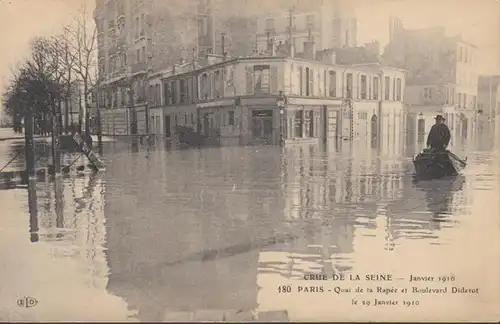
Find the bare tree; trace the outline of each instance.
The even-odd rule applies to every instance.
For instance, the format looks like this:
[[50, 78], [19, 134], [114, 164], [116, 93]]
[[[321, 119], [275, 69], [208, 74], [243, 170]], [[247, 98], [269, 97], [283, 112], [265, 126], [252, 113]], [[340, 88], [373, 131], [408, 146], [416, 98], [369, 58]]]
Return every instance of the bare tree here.
[[[75, 79], [74, 78], [73, 70], [75, 63], [76, 58], [70, 51], [70, 46], [68, 42], [68, 32], [66, 28], [64, 28], [63, 34], [56, 36], [52, 37], [54, 50], [57, 53], [58, 57], [62, 63], [62, 69], [61, 74], [62, 80], [65, 85], [62, 98], [65, 107], [64, 112], [64, 123], [65, 131], [69, 130], [68, 129], [69, 121], [69, 113], [72, 112], [72, 103], [73, 87]], [[59, 115], [59, 124], [63, 126], [62, 115]]]
[[[71, 66], [77, 77], [83, 84], [83, 99], [84, 105], [83, 109], [85, 117], [85, 128], [86, 132], [90, 132], [88, 105], [89, 107], [89, 95], [95, 86], [97, 80], [94, 71], [97, 67], [97, 27], [91, 21], [87, 6], [84, 4], [80, 9], [78, 14], [71, 25], [64, 28], [66, 41], [69, 46], [69, 54], [73, 63]], [[79, 122], [79, 126], [81, 129], [82, 118], [80, 113]]]

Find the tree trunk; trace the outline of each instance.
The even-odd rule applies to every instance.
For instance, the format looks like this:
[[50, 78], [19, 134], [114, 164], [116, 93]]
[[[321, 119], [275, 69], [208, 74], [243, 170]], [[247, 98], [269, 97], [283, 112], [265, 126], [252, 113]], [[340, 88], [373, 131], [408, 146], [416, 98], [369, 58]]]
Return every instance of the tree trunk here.
[[85, 123], [85, 132], [88, 134], [90, 134], [90, 118], [88, 108], [88, 83], [86, 79], [84, 82], [84, 105]]

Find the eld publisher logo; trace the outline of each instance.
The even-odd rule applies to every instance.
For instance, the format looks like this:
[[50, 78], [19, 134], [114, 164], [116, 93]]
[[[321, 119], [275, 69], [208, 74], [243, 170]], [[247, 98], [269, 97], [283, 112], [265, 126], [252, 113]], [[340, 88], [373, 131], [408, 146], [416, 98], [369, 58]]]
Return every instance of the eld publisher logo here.
[[35, 306], [39, 303], [38, 302], [35, 298], [31, 297], [24, 297], [17, 300], [17, 305], [20, 307], [30, 308]]

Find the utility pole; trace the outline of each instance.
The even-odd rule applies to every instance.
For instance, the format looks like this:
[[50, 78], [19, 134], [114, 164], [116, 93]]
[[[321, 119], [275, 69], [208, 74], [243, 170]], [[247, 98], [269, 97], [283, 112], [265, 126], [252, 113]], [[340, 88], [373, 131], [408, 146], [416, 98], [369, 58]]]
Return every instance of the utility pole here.
[[290, 9], [289, 10], [289, 33], [288, 37], [289, 47], [289, 56], [293, 58], [294, 57], [294, 53], [293, 34], [293, 13], [294, 9], [292, 8]]
[[52, 154], [53, 166], [55, 175], [61, 175], [61, 167], [60, 163], [59, 150], [58, 151], [59, 145], [58, 122], [56, 103], [59, 99], [58, 97], [55, 101], [53, 97], [51, 101], [52, 107], [52, 119], [51, 117], [52, 123], [51, 138]]
[[[64, 126], [65, 132], [66, 134], [68, 130], [69, 116], [69, 108], [71, 104], [71, 95], [72, 91], [71, 86], [71, 75], [72, 69], [69, 65], [68, 70], [67, 89], [65, 109], [64, 122]], [[68, 58], [69, 52], [68, 44], [66, 41], [65, 48], [65, 62], [69, 62], [69, 56]]]

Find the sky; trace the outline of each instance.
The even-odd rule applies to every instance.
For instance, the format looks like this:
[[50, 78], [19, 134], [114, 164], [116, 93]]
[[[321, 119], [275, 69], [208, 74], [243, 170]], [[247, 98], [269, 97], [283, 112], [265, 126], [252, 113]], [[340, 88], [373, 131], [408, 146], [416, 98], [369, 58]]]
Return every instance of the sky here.
[[[358, 17], [358, 45], [373, 40], [379, 40], [382, 46], [386, 44], [388, 40], [389, 19], [391, 15], [401, 18], [405, 27], [410, 28], [422, 28], [443, 25], [449, 34], [462, 33], [466, 40], [475, 44], [480, 48], [480, 67], [483, 73], [500, 73], [500, 0], [348, 0], [354, 3]], [[0, 0], [0, 43], [3, 47], [0, 51], [0, 89], [3, 90], [11, 76], [11, 69], [28, 53], [30, 40], [35, 36], [57, 34], [63, 25], [70, 22], [83, 2], [87, 2], [88, 9], [93, 10], [96, 0]]]

